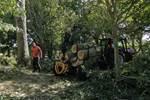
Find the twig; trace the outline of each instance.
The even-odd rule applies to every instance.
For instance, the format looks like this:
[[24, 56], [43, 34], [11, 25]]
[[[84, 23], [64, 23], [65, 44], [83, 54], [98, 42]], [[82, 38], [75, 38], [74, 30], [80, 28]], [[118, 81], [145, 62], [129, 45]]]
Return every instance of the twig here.
[[150, 83], [150, 80], [146, 79], [141, 78], [143, 77], [140, 77], [136, 76], [138, 77], [134, 76], [126, 76], [122, 75], [120, 79], [120, 80], [117, 81], [121, 81], [127, 79], [132, 79], [144, 81]]

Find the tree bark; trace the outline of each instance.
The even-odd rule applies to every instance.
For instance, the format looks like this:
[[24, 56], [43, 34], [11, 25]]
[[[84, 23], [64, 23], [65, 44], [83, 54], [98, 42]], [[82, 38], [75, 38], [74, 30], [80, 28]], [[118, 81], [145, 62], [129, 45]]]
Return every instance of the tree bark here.
[[117, 81], [120, 77], [120, 73], [119, 62], [119, 56], [118, 43], [118, 39], [117, 24], [117, 10], [116, 5], [117, 7], [117, 1], [115, 0], [111, 0], [112, 8], [111, 9], [110, 16], [111, 14], [112, 26], [112, 32], [114, 44], [114, 62], [116, 75], [116, 79]]
[[131, 36], [132, 48], [133, 48], [136, 53], [137, 51], [135, 47], [135, 36]]
[[139, 51], [143, 52], [142, 43], [142, 39], [143, 33], [141, 33], [143, 32], [139, 33], [139, 38], [138, 36], [139, 42], [138, 41], [139, 46]]
[[30, 59], [29, 52], [27, 38], [27, 30], [26, 21], [25, 6], [25, 0], [18, 0], [18, 5], [22, 11], [25, 11], [20, 15], [22, 16], [17, 16], [16, 19], [17, 33], [17, 40], [18, 54], [18, 62], [17, 60], [18, 64], [19, 64], [27, 66], [29, 63], [29, 57]]
[[52, 59], [53, 53], [53, 41], [54, 43], [53, 38], [53, 33], [51, 32], [48, 37], [49, 37], [48, 42], [47, 46], [48, 45], [47, 49], [48, 48], [47, 52], [48, 54], [48, 58], [51, 59]]

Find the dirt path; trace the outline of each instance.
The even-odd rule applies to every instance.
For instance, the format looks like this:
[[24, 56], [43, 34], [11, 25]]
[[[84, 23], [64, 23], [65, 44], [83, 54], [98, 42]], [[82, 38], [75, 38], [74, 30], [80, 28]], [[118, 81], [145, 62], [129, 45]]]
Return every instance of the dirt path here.
[[68, 79], [65, 77], [57, 77], [52, 74], [47, 73], [33, 73], [29, 70], [10, 70], [6, 69], [9, 71], [1, 70], [0, 73], [0, 77], [1, 75], [0, 82], [0, 100], [4, 98], [4, 100], [8, 97], [15, 100], [19, 99], [28, 100], [61, 100], [63, 94], [64, 95], [65, 93], [65, 89], [70, 88], [68, 87], [74, 86], [78, 84], [79, 84], [79, 82], [72, 80]]

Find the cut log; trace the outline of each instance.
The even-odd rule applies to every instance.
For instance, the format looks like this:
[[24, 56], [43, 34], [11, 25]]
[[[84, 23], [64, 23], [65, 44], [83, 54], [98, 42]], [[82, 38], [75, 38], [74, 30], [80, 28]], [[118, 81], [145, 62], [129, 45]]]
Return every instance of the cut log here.
[[71, 60], [75, 58], [77, 56], [75, 54], [71, 52], [67, 52], [65, 55], [65, 57], [67, 60]]
[[78, 49], [78, 45], [77, 44], [73, 44], [75, 45], [72, 45], [71, 51], [73, 52], [71, 53], [77, 53]]
[[62, 75], [65, 70], [65, 64], [61, 62], [57, 62], [55, 65], [55, 74], [60, 75], [61, 73]]
[[71, 49], [72, 53], [77, 53], [79, 49], [80, 50], [91, 48], [95, 45], [94, 43], [90, 42], [91, 43], [86, 43], [78, 44], [74, 44]]
[[79, 66], [83, 64], [83, 60], [81, 60], [77, 59], [76, 62], [72, 63], [73, 64], [71, 66], [75, 67]]
[[73, 63], [77, 61], [77, 57], [72, 57], [71, 59], [70, 57], [70, 62]]
[[77, 55], [73, 54], [75, 53], [68, 52], [66, 54], [65, 52], [65, 57], [62, 56], [61, 61], [65, 62], [63, 63], [69, 63], [67, 62], [72, 63], [73, 63], [77, 61]]
[[54, 71], [55, 75], [60, 75], [65, 74], [68, 70], [69, 67], [68, 64], [64, 64], [63, 62], [59, 61], [58, 63], [57, 61], [54, 67]]
[[91, 48], [78, 51], [77, 55], [78, 57], [78, 59], [83, 60], [89, 58], [87, 57], [92, 57], [97, 56], [100, 51], [100, 48], [98, 47], [95, 47]]
[[77, 55], [78, 57], [78, 59], [83, 60], [87, 57], [87, 51], [89, 50], [80, 50]]
[[65, 55], [61, 54], [60, 55], [59, 59], [65, 61], [65, 60], [69, 60], [73, 55], [74, 54], [70, 52], [66, 52]]
[[101, 50], [100, 46], [97, 46], [96, 48], [96, 52], [100, 52]]

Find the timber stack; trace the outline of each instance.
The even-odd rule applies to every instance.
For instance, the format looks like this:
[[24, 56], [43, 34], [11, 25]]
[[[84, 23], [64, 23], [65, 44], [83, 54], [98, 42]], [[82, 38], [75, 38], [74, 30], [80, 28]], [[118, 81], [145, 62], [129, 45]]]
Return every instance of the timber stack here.
[[[64, 72], [68, 72], [66, 71], [70, 68], [68, 67], [78, 67], [83, 64], [85, 60], [89, 58], [98, 56], [98, 55], [100, 51], [100, 47], [95, 45], [96, 44], [90, 43], [83, 43], [81, 44], [76, 44], [72, 45], [71, 50], [66, 52], [63, 58], [63, 56], [59, 57], [61, 58], [58, 63], [59, 64], [54, 65], [56, 66], [55, 69], [57, 72], [57, 73], [61, 74], [63, 72], [64, 75]], [[58, 68], [64, 70], [64, 71], [61, 71], [59, 72]], [[64, 68], [66, 65], [68, 69]]]

